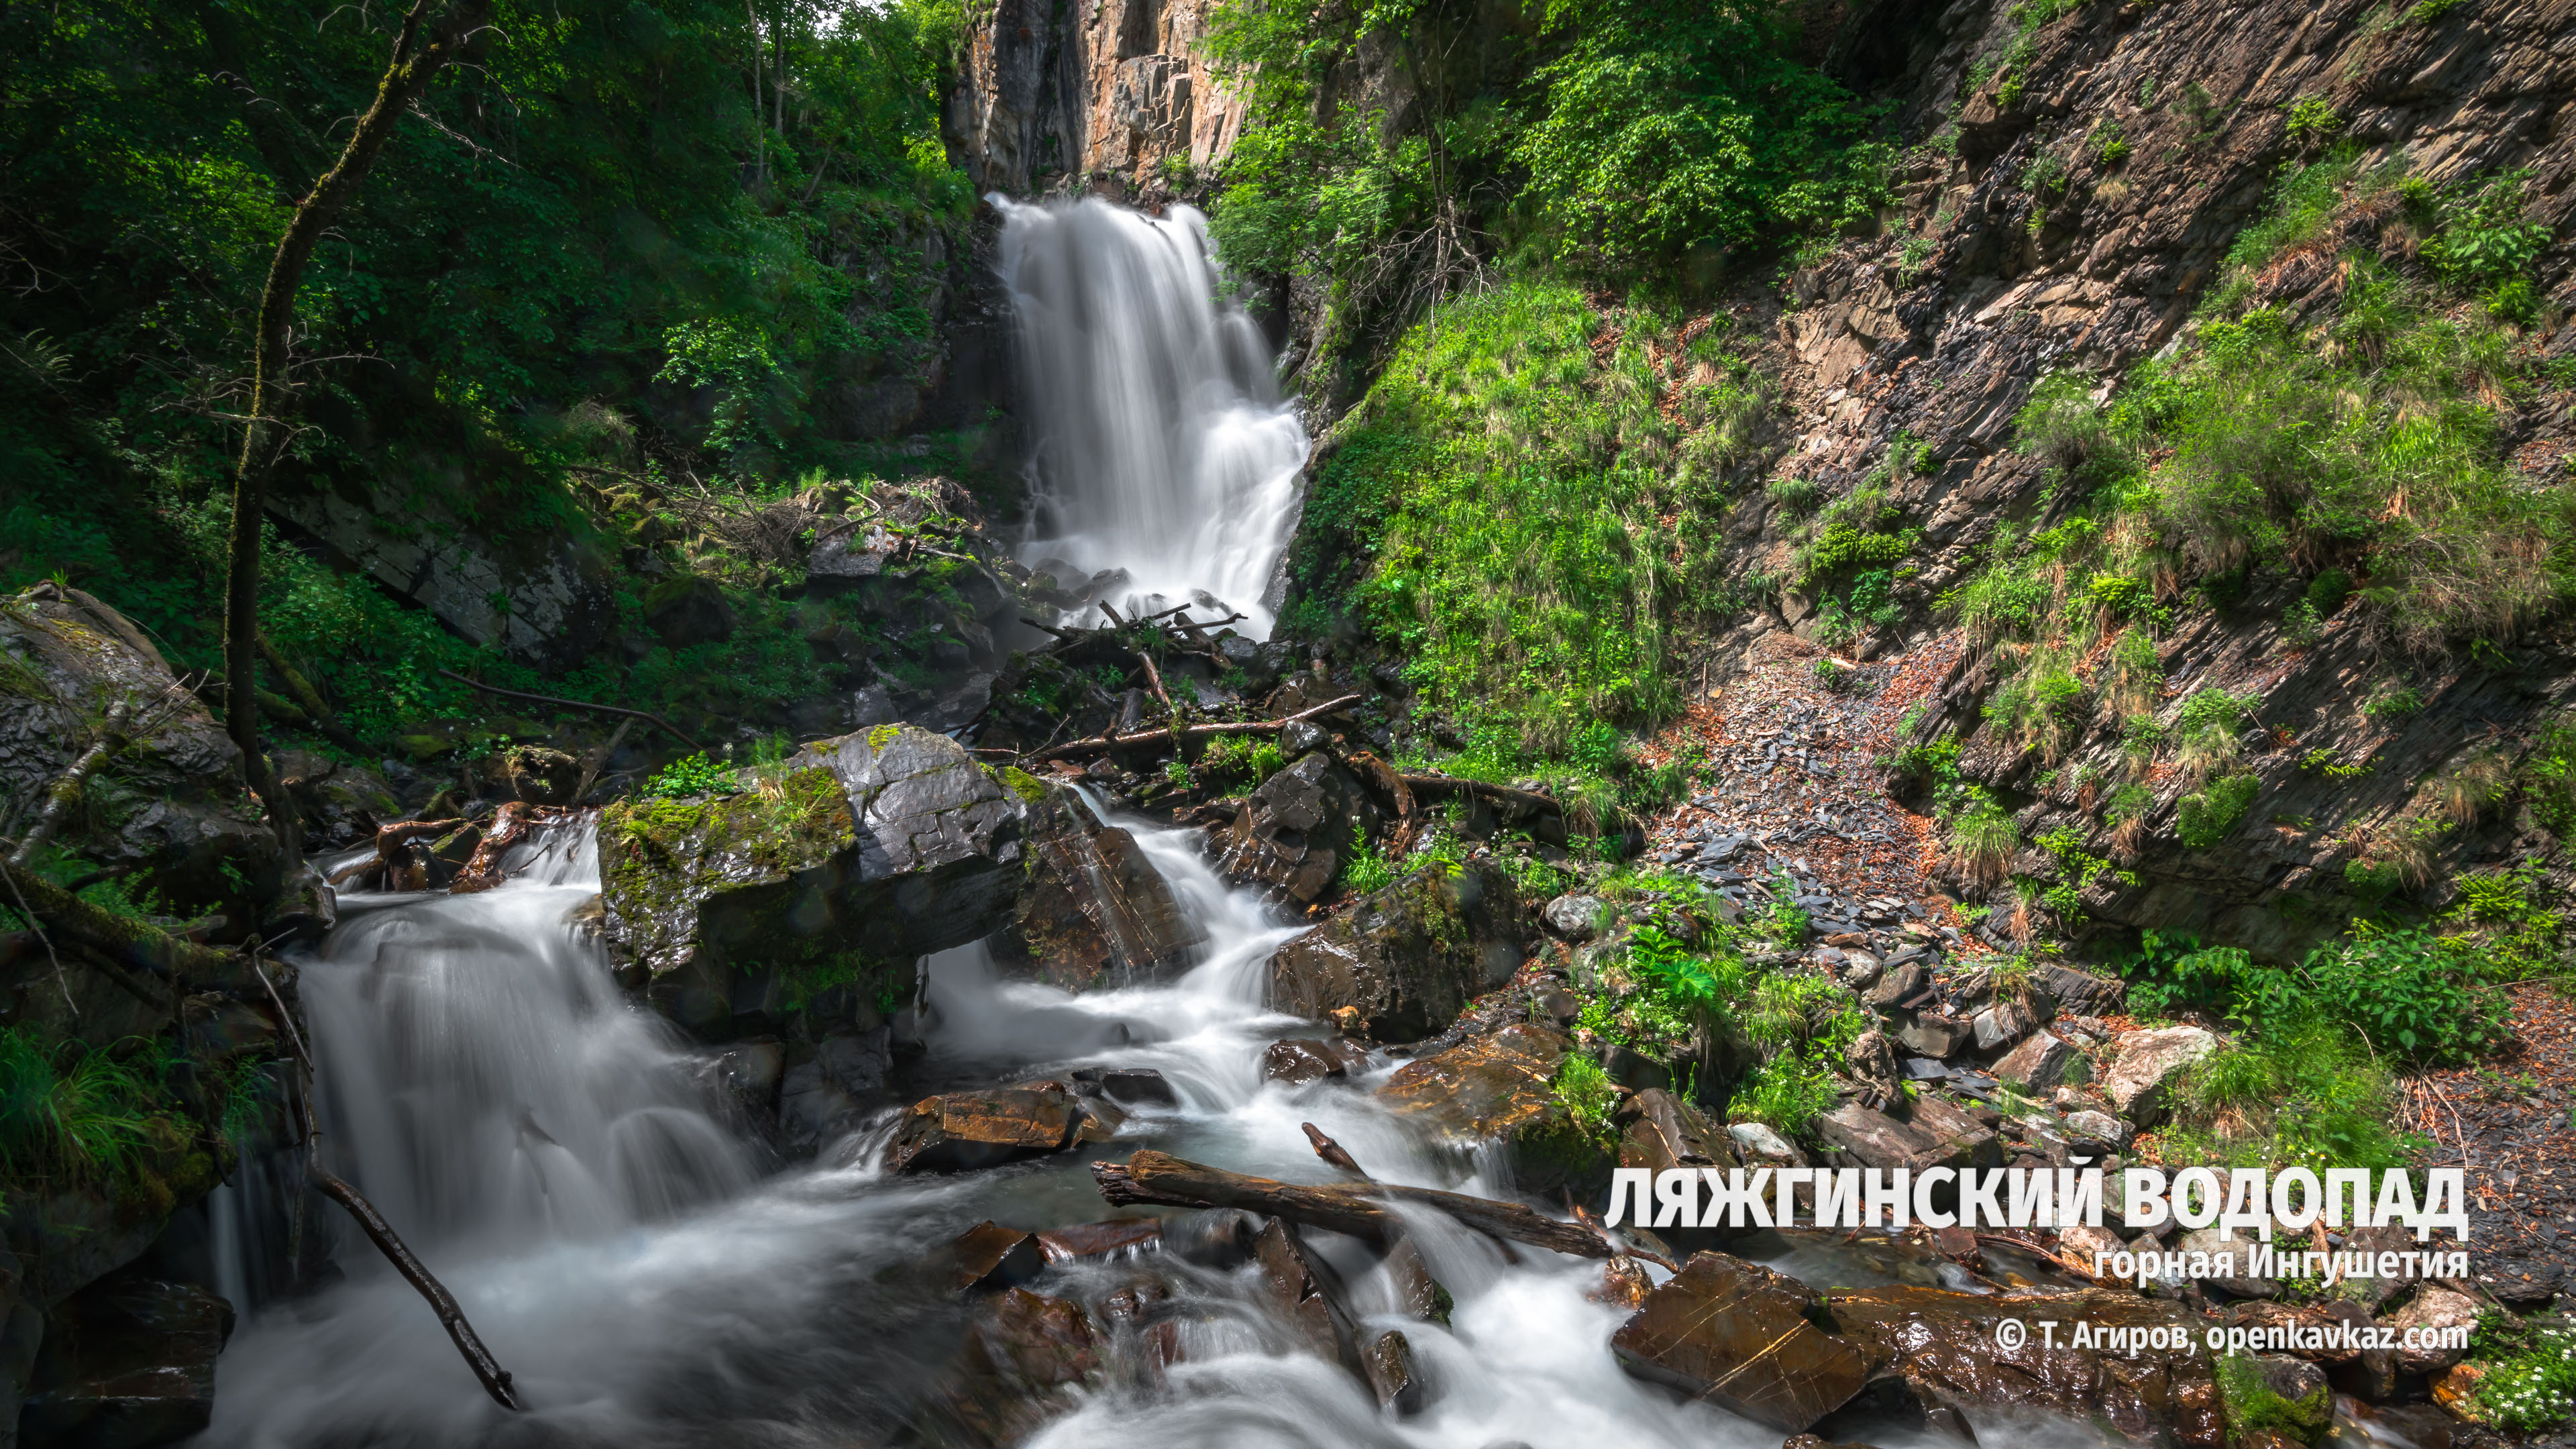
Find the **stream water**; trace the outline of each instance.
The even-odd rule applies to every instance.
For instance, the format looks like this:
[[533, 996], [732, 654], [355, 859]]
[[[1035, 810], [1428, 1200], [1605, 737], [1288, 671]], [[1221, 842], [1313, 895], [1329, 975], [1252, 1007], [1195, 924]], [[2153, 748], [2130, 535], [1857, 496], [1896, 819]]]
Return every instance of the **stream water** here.
[[1022, 561], [1076, 587], [1103, 573], [1101, 595], [1125, 614], [1194, 603], [1199, 618], [1242, 612], [1238, 631], [1266, 639], [1279, 603], [1278, 567], [1294, 527], [1308, 438], [1294, 410], [1280, 400], [1271, 351], [1252, 317], [1222, 299], [1202, 215], [1182, 205], [1158, 220], [1099, 201], [1024, 204], [994, 197], [1005, 216], [1000, 273], [1012, 301], [1031, 452], [1032, 525]]
[[[885, 1127], [875, 1125], [805, 1166], [764, 1174], [675, 1032], [625, 1002], [602, 954], [567, 918], [596, 886], [587, 833], [558, 835], [528, 873], [485, 895], [353, 896], [346, 921], [301, 968], [331, 1154], [452, 1288], [531, 1406], [514, 1418], [487, 1402], [416, 1295], [332, 1218], [343, 1282], [254, 1310], [221, 1363], [213, 1445], [844, 1444], [894, 1437], [964, 1329], [968, 1311], [903, 1271], [979, 1220], [1036, 1228], [1107, 1217], [1085, 1164], [1145, 1145], [1265, 1175], [1328, 1178], [1298, 1127], [1316, 1121], [1384, 1179], [1489, 1192], [1502, 1188], [1488, 1165], [1427, 1147], [1377, 1108], [1361, 1083], [1266, 1084], [1261, 1048], [1297, 1024], [1262, 1007], [1262, 963], [1293, 930], [1214, 877], [1187, 834], [1124, 821], [1210, 936], [1209, 957], [1175, 982], [1081, 995], [997, 979], [976, 946], [926, 961], [926, 1079], [989, 1084], [1095, 1065], [1160, 1069], [1180, 1102], [1134, 1116], [1115, 1145], [959, 1176], [888, 1176], [876, 1165]], [[1055, 1268], [1041, 1290], [1094, 1301], [1148, 1267], [1174, 1294], [1183, 1356], [1155, 1382], [1113, 1384], [1043, 1432], [1045, 1446], [1618, 1444], [1771, 1445], [1779, 1438], [1637, 1383], [1619, 1370], [1606, 1345], [1620, 1315], [1583, 1298], [1599, 1265], [1562, 1260], [1507, 1268], [1489, 1245], [1428, 1222], [1417, 1239], [1458, 1306], [1449, 1329], [1404, 1321], [1432, 1396], [1416, 1417], [1386, 1415], [1347, 1371], [1306, 1354], [1258, 1307], [1248, 1274], [1191, 1267], [1166, 1256]], [[1354, 1311], [1382, 1327], [1402, 1322], [1359, 1246], [1318, 1234], [1318, 1249], [1350, 1271]]]

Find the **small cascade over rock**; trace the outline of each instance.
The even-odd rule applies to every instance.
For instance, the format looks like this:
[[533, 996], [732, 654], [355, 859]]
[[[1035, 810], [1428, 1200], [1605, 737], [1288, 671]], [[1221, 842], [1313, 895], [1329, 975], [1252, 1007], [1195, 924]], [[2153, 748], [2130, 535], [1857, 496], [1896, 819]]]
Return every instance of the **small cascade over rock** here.
[[1221, 300], [1203, 216], [1183, 205], [1158, 220], [1096, 200], [1032, 206], [995, 197], [1005, 216], [1001, 267], [1015, 312], [1018, 354], [1032, 436], [1032, 529], [1021, 558], [1056, 581], [1068, 618], [1102, 600], [1128, 615], [1186, 604], [1244, 615], [1239, 631], [1266, 639], [1278, 605], [1276, 572], [1294, 526], [1308, 438], [1293, 409], [1280, 400], [1268, 347], [1250, 316]]

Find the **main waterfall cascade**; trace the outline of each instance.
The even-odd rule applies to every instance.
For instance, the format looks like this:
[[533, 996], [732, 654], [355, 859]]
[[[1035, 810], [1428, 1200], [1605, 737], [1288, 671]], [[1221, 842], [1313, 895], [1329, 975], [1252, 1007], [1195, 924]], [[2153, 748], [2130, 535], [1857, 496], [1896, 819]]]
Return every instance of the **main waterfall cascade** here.
[[1121, 610], [1151, 612], [1185, 603], [1246, 616], [1233, 627], [1252, 638], [1267, 638], [1280, 600], [1278, 570], [1295, 523], [1308, 438], [1293, 409], [1280, 400], [1270, 350], [1251, 317], [1222, 301], [1202, 215], [1182, 205], [1158, 220], [1096, 200], [1036, 205], [993, 197], [1005, 216], [1000, 274], [1012, 300], [1031, 449], [1032, 524], [1021, 558], [1077, 592], [1106, 572], [1099, 594]]

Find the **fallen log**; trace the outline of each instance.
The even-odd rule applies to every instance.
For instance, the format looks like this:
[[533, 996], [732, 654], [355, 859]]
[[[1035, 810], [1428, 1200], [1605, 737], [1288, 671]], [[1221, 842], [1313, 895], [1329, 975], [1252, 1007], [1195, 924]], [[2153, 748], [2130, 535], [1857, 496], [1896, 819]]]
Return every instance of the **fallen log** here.
[[1526, 1206], [1442, 1191], [1375, 1183], [1319, 1185], [1293, 1184], [1208, 1167], [1150, 1150], [1140, 1150], [1125, 1164], [1095, 1162], [1091, 1168], [1104, 1199], [1114, 1206], [1150, 1204], [1198, 1208], [1234, 1208], [1276, 1217], [1292, 1223], [1389, 1243], [1406, 1231], [1398, 1206], [1434, 1209], [1488, 1235], [1583, 1258], [1604, 1259], [1617, 1255], [1609, 1244], [1581, 1226], [1548, 1218]]
[[45, 802], [36, 820], [21, 838], [8, 863], [21, 869], [32, 864], [38, 851], [82, 797], [90, 776], [125, 746], [133, 710], [128, 702], [120, 701], [108, 710], [100, 738], [86, 749], [46, 790]]
[[1357, 703], [1363, 696], [1351, 694], [1320, 704], [1279, 720], [1215, 723], [1178, 729], [1143, 730], [1124, 735], [1108, 734], [1042, 749], [1022, 757], [1027, 763], [1086, 753], [1097, 753], [1142, 746], [1165, 745], [1228, 734], [1276, 732], [1290, 724]]
[[1553, 812], [1562, 814], [1562, 806], [1552, 796], [1448, 776], [1414, 773], [1401, 773], [1396, 777], [1415, 793], [1433, 797], [1461, 793], [1479, 796], [1522, 813]]

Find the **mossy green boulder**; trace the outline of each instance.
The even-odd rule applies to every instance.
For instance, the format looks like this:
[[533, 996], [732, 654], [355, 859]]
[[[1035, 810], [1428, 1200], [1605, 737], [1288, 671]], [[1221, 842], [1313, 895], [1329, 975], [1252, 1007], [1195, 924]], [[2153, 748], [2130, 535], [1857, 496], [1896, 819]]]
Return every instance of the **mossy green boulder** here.
[[634, 985], [646, 986], [685, 1026], [724, 1035], [738, 993], [775, 997], [782, 979], [791, 998], [842, 986], [883, 998], [903, 995], [916, 957], [976, 940], [1007, 922], [1021, 879], [1027, 804], [951, 739], [911, 725], [890, 725], [812, 744], [780, 765], [746, 770], [736, 794], [623, 802], [604, 811], [599, 832], [603, 935]]
[[2220, 1358], [2214, 1366], [2229, 1445], [2262, 1442], [2268, 1434], [2308, 1444], [2321, 1442], [2333, 1420], [2333, 1395], [2324, 1371], [2314, 1364], [2291, 1357], [2233, 1354]]

